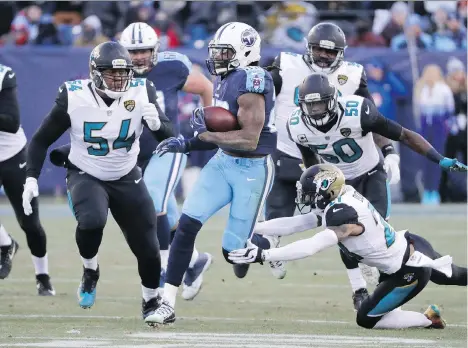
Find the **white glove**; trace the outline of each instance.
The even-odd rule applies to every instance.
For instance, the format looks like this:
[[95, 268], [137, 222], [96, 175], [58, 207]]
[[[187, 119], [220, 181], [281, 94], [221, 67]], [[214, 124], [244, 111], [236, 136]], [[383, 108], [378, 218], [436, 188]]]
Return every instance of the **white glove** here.
[[160, 129], [161, 125], [161, 123], [158, 112], [155, 105], [151, 103], [149, 103], [142, 106], [142, 116], [144, 120], [145, 120], [147, 124], [149, 129], [152, 131], [156, 131]]
[[263, 249], [260, 248], [255, 245], [248, 239], [246, 248], [234, 250], [229, 253], [228, 257], [233, 263], [238, 264], [254, 263], [256, 262], [263, 263], [264, 259], [263, 253]]
[[24, 186], [24, 190], [22, 196], [24, 213], [28, 216], [32, 214], [33, 210], [31, 204], [32, 199], [36, 197], [38, 197], [39, 193], [37, 181], [38, 180], [32, 177], [27, 177]]
[[395, 154], [388, 154], [384, 159], [384, 168], [387, 173], [389, 184], [397, 184], [400, 180], [400, 169], [399, 167], [400, 159], [399, 155]]

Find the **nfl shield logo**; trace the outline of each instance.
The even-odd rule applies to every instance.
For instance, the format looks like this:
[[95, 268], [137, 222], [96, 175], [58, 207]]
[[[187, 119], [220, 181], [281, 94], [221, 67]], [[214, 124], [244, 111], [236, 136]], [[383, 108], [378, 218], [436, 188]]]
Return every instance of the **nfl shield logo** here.
[[349, 136], [351, 133], [351, 129], [349, 128], [342, 128], [341, 130], [340, 128], [340, 133], [345, 137], [349, 137]]
[[124, 107], [130, 112], [134, 110], [135, 106], [135, 101], [133, 100], [128, 100], [124, 102]]
[[342, 85], [343, 85], [347, 82], [348, 78], [346, 75], [338, 75], [337, 79], [339, 84]]

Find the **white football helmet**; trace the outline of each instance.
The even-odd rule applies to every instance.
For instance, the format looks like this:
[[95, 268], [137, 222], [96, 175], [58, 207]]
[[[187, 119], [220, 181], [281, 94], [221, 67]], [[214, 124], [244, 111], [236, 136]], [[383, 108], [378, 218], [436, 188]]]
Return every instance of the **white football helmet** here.
[[256, 30], [247, 24], [239, 22], [232, 22], [224, 25], [219, 28], [210, 42], [208, 46], [209, 53], [209, 57], [206, 61], [208, 69], [212, 75], [223, 75], [232, 70], [239, 68], [245, 67], [254, 62], [258, 62], [260, 59], [261, 38]]
[[[157, 62], [157, 54], [160, 44], [159, 39], [154, 29], [146, 23], [141, 22], [137, 22], [131, 24], [125, 28], [121, 35], [120, 42], [131, 54], [134, 67], [134, 71], [138, 74], [142, 74], [152, 68]], [[147, 57], [140, 57], [137, 51], [143, 51], [146, 50], [151, 50], [151, 56]]]

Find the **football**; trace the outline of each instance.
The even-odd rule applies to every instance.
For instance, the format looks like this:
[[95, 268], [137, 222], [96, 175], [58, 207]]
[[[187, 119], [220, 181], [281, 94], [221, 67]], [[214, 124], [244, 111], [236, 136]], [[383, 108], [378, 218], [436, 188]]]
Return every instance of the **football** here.
[[229, 111], [224, 108], [217, 106], [207, 106], [209, 107], [204, 107], [205, 121], [206, 126], [209, 131], [218, 132], [226, 132], [240, 129], [239, 125], [235, 116], [230, 113]]

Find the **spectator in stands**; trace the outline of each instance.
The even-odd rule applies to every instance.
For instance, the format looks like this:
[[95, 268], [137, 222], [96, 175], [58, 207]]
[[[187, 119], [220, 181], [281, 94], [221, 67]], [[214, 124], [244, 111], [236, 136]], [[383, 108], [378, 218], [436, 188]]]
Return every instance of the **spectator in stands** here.
[[[467, 85], [466, 70], [464, 65], [458, 58], [451, 57], [447, 64], [447, 76], [446, 81], [454, 96], [455, 110], [453, 118], [449, 120], [449, 132], [445, 146], [445, 150], [444, 155], [449, 156], [452, 158], [460, 157], [461, 160], [467, 161]], [[451, 201], [466, 201], [466, 191], [460, 190], [463, 185], [457, 185], [454, 177], [449, 181], [449, 173], [442, 172], [440, 185], [439, 189], [442, 202]], [[462, 180], [465, 181], [467, 179], [463, 176]]]
[[421, 49], [430, 49], [432, 45], [432, 39], [430, 35], [425, 33], [421, 30], [419, 15], [413, 14], [408, 19], [406, 24], [404, 33], [398, 35], [394, 37], [391, 41], [391, 49], [397, 50], [406, 49], [408, 46], [408, 40], [413, 39], [416, 46]]
[[397, 98], [403, 98], [408, 96], [407, 88], [400, 78], [395, 74], [387, 69], [383, 62], [379, 58], [374, 58], [365, 65], [368, 79], [368, 88], [379, 111], [388, 118], [401, 123], [401, 121], [397, 119], [396, 114], [397, 109], [396, 102]]
[[161, 51], [174, 48], [180, 46], [182, 41], [182, 36], [180, 28], [175, 22], [171, 20], [167, 14], [164, 11], [158, 10], [154, 16], [154, 20], [150, 21], [159, 38]]
[[110, 40], [102, 34], [102, 28], [100, 19], [95, 15], [91, 15], [82, 22], [80, 27], [81, 31], [74, 43], [75, 46], [84, 47], [93, 47], [105, 42]]
[[311, 27], [315, 25], [317, 21], [317, 11], [314, 5], [301, 1], [285, 1], [276, 3], [267, 13], [265, 34], [265, 41], [274, 46], [280, 47], [284, 50], [292, 49], [294, 50], [303, 51], [305, 46], [304, 39]]
[[[426, 65], [423, 71], [422, 76], [415, 86], [413, 97], [420, 122], [421, 129], [420, 134], [430, 142], [439, 153], [443, 153], [445, 141], [447, 136], [447, 127], [449, 119], [454, 116], [454, 97], [450, 87], [446, 84], [440, 67], [434, 64]], [[424, 159], [423, 170], [424, 193], [422, 199], [422, 204], [440, 204], [440, 195], [438, 191], [441, 175], [441, 171], [438, 165]]]
[[467, 19], [468, 5], [468, 0], [459, 0], [457, 3], [457, 11], [461, 21], [465, 28], [468, 27]]
[[391, 12], [391, 16], [390, 20], [383, 30], [381, 34], [386, 41], [386, 42], [389, 47], [391, 42], [394, 37], [403, 33], [404, 29], [404, 25], [407, 19], [408, 15], [408, 6], [405, 2], [398, 1], [393, 4], [390, 11]]
[[13, 39], [16, 45], [24, 45], [35, 40], [38, 34], [40, 21], [42, 15], [42, 11], [40, 7], [36, 5], [32, 5], [27, 7], [18, 13], [13, 20], [11, 27], [11, 32], [13, 36]]
[[114, 38], [116, 34], [121, 32], [125, 27], [125, 21], [128, 5], [128, 1], [88, 1], [84, 3], [84, 8], [83, 13], [86, 18], [92, 15], [96, 15], [100, 19], [102, 26], [102, 34], [107, 37]]
[[41, 18], [38, 29], [38, 33], [36, 39], [30, 43], [38, 45], [61, 45], [61, 41], [59, 35], [56, 25], [54, 24], [53, 17], [48, 14], [44, 14]]
[[348, 45], [352, 47], [371, 47], [386, 46], [386, 42], [384, 38], [380, 35], [374, 34], [372, 31], [372, 23], [369, 19], [361, 18], [355, 23], [356, 29], [356, 34], [349, 39]]
[[434, 49], [438, 51], [447, 51], [445, 52], [453, 51], [459, 49], [466, 49], [466, 28], [462, 24], [457, 17], [456, 13], [452, 13], [447, 16], [446, 29], [442, 31], [435, 32], [433, 36]]
[[54, 8], [52, 12], [54, 19], [54, 23], [57, 27], [62, 24], [68, 25], [72, 26], [79, 25], [82, 19], [83, 4], [82, 1], [56, 1], [58, 2], [51, 2], [54, 3]]

